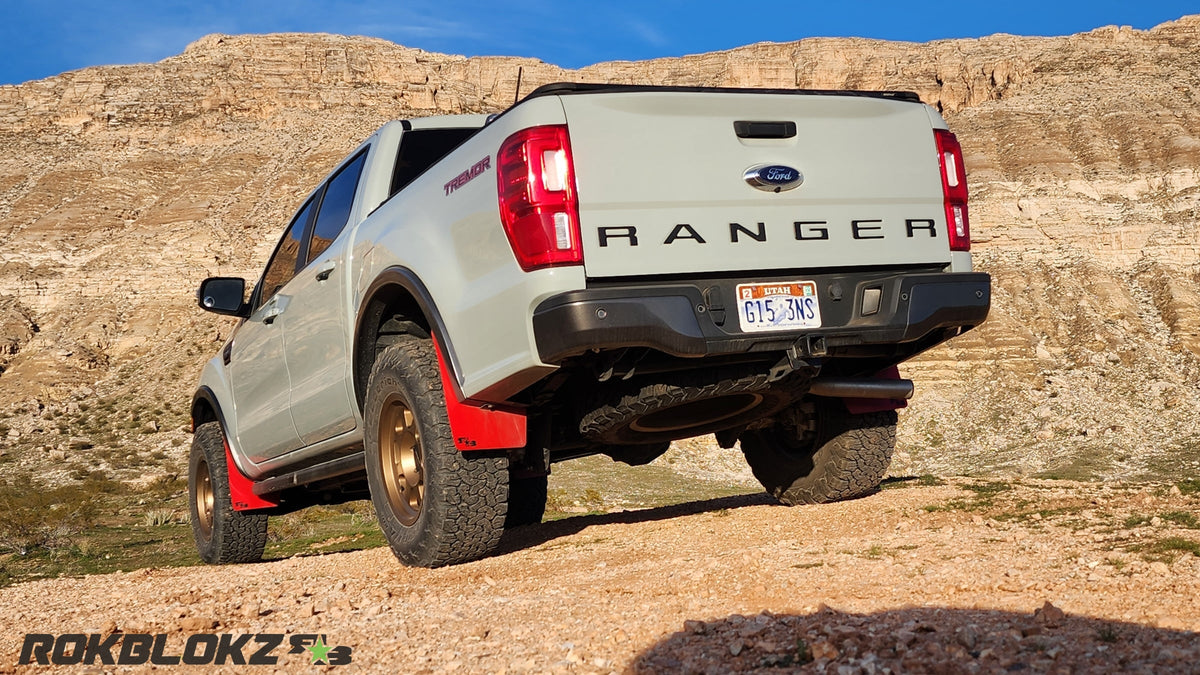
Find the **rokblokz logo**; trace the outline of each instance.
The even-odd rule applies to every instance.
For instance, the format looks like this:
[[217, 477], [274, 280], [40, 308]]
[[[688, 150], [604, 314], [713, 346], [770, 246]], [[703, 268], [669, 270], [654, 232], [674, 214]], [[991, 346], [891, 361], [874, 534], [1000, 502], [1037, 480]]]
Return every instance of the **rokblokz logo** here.
[[29, 633], [25, 635], [18, 665], [144, 665], [277, 665], [281, 654], [307, 654], [310, 665], [347, 665], [351, 663], [352, 648], [348, 646], [331, 646], [324, 634], [228, 634], [199, 633], [188, 636], [182, 647], [168, 645], [168, 634], [114, 633], [108, 635], [75, 633], [57, 635]]

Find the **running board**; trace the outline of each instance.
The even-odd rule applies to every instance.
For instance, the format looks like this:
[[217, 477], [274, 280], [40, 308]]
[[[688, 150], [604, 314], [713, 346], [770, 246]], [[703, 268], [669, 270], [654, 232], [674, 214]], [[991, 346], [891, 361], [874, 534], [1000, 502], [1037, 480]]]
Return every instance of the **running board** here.
[[309, 467], [290, 473], [265, 479], [254, 483], [252, 492], [256, 495], [265, 495], [279, 492], [286, 489], [338, 477], [348, 474], [365, 470], [365, 456], [362, 451], [330, 461]]

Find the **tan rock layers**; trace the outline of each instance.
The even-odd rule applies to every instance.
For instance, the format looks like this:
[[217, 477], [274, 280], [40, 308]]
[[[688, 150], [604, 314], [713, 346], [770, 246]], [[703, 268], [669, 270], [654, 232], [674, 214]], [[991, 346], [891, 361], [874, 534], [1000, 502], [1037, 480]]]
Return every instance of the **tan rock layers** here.
[[943, 110], [967, 150], [978, 266], [995, 275], [994, 311], [989, 324], [932, 352], [906, 370], [918, 381], [918, 397], [904, 417], [896, 471], [1056, 472], [1081, 476], [1124, 476], [1200, 470], [1197, 385], [1200, 315], [1196, 309], [1200, 227], [1200, 15], [1142, 31], [1110, 27], [1059, 39], [1000, 36], [919, 44], [852, 39], [815, 39], [654, 61], [605, 63], [570, 72], [532, 59], [447, 57], [374, 39], [323, 35], [209, 36], [157, 64], [91, 68], [0, 90], [0, 360], [0, 410], [16, 411], [6, 424], [20, 434], [13, 452], [31, 465], [67, 440], [40, 420], [85, 385], [100, 397], [130, 397], [186, 410], [191, 380], [229, 325], [195, 310], [191, 291], [208, 274], [256, 275], [291, 210], [335, 160], [386, 119], [426, 114], [501, 110], [514, 100], [518, 69], [523, 69], [522, 90], [560, 80], [756, 87], [910, 89]]

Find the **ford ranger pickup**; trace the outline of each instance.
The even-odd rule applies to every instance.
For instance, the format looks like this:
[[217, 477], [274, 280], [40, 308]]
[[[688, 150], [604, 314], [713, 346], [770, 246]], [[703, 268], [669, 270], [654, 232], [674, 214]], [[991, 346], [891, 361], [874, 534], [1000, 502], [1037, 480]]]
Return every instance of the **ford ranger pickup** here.
[[599, 453], [636, 466], [662, 455], [673, 440], [711, 434], [722, 448], [739, 448], [764, 488], [784, 505], [856, 498], [878, 488], [894, 451], [897, 413], [914, 391], [895, 366], [985, 321], [990, 301], [990, 276], [972, 271], [966, 176], [961, 147], [938, 112], [907, 92], [768, 90], [558, 84], [541, 87], [501, 114], [445, 116], [389, 122], [354, 150], [303, 200], [254, 286], [240, 278], [209, 277], [197, 292], [200, 308], [241, 319], [222, 350], [205, 366], [193, 400], [189, 487], [195, 543], [209, 563], [256, 561], [263, 555], [268, 517], [313, 505], [369, 498], [391, 549], [406, 564], [431, 567], [473, 560], [494, 550], [506, 528], [541, 522], [552, 463]]

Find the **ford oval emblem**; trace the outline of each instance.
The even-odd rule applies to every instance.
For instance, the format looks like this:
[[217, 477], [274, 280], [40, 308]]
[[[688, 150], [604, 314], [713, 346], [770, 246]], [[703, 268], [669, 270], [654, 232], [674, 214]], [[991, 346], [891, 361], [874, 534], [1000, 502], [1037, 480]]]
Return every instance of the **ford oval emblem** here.
[[801, 185], [804, 179], [802, 173], [797, 169], [782, 165], [757, 165], [746, 170], [743, 177], [748, 184], [757, 189], [776, 193], [793, 189]]

